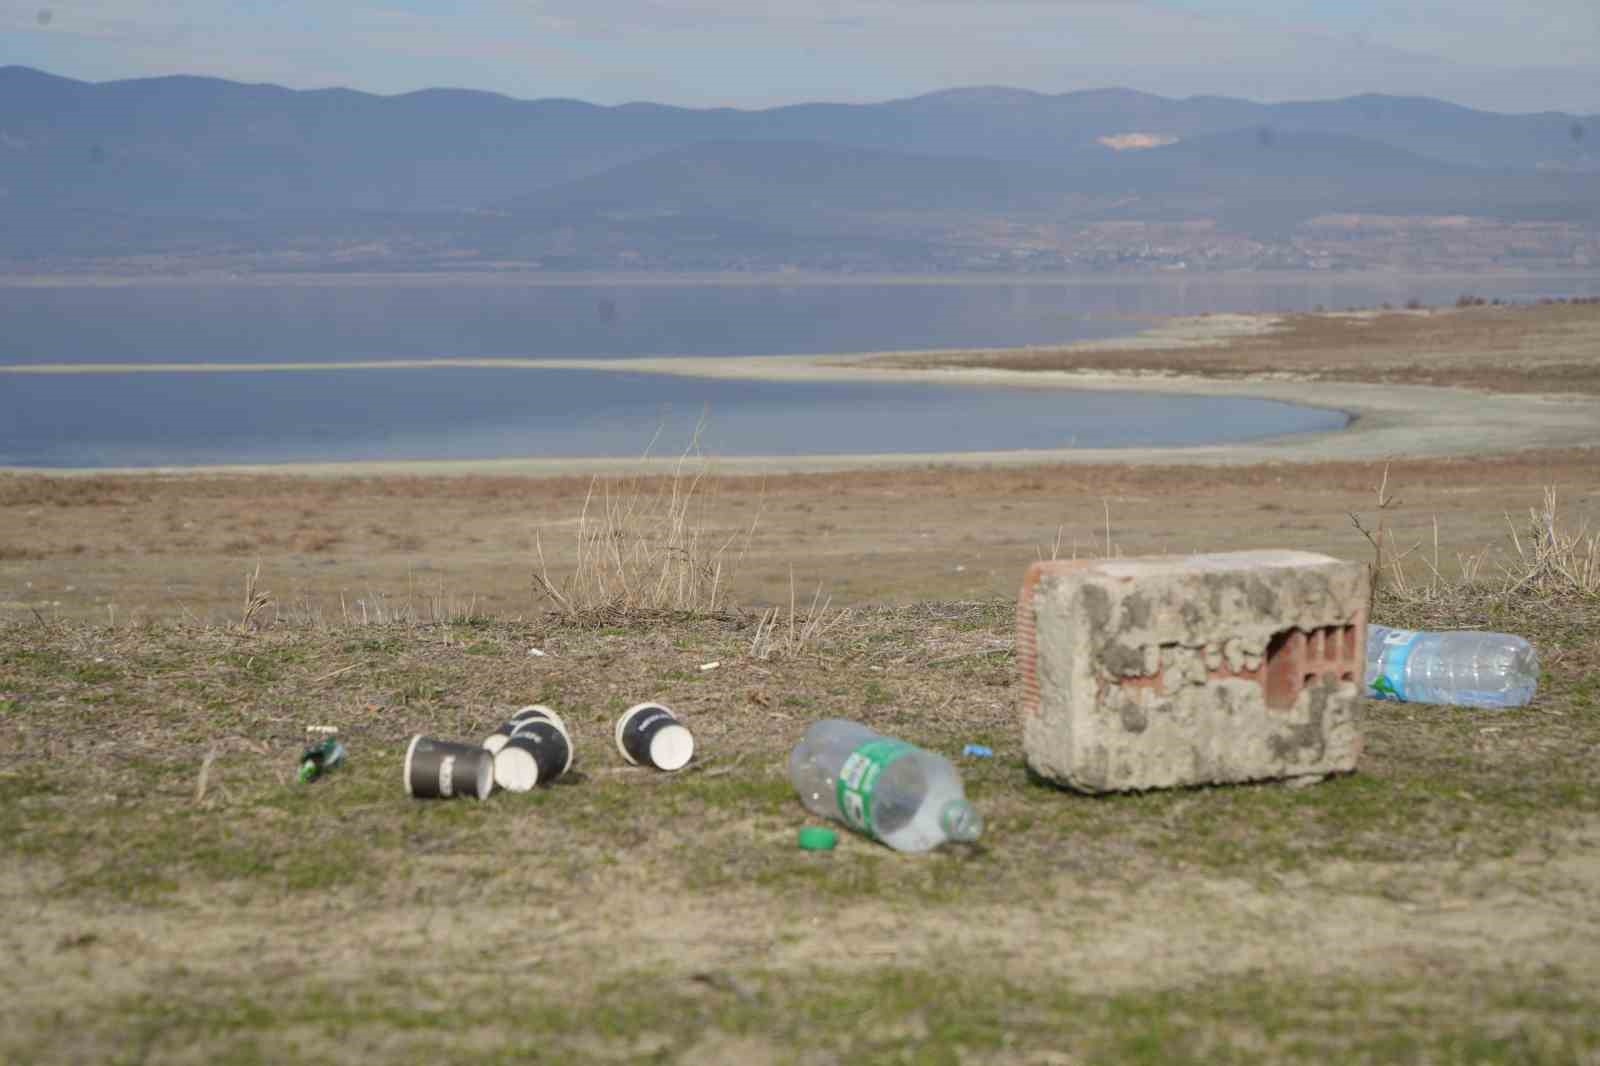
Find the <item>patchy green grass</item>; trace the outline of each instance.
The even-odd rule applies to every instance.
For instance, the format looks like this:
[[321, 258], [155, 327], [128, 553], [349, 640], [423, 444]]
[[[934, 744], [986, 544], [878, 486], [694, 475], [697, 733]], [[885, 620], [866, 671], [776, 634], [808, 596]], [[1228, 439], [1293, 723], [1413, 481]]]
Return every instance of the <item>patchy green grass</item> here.
[[[799, 654], [769, 661], [746, 656], [755, 618], [658, 616], [598, 629], [536, 621], [340, 627], [276, 624], [253, 632], [180, 625], [15, 624], [0, 630], [0, 870], [0, 907], [31, 917], [12, 926], [6, 950], [33, 960], [26, 977], [0, 978], [13, 1024], [0, 1033], [0, 1060], [346, 1062], [446, 1054], [480, 1061], [1069, 1062], [1571, 1062], [1596, 1055], [1600, 1034], [1583, 998], [1600, 970], [1600, 953], [1576, 935], [1537, 939], [1542, 923], [1595, 922], [1592, 857], [1600, 820], [1593, 756], [1600, 744], [1600, 604], [1584, 597], [1507, 604], [1461, 594], [1424, 603], [1380, 603], [1379, 621], [1416, 626], [1504, 625], [1536, 640], [1546, 673], [1531, 707], [1494, 713], [1404, 704], [1368, 704], [1361, 770], [1306, 789], [1271, 784], [1088, 798], [1029, 781], [1014, 721], [1009, 603], [947, 604], [859, 611]], [[812, 820], [793, 798], [783, 760], [807, 722], [830, 715], [855, 717], [955, 757], [987, 825], [981, 844], [908, 858], [847, 834], [834, 852], [799, 851], [794, 833]], [[529, 701], [557, 706], [576, 739], [574, 770], [553, 786], [483, 802], [412, 802], [401, 789], [402, 752], [413, 733], [474, 740]], [[697, 761], [675, 776], [624, 766], [612, 743], [615, 716], [644, 697], [672, 705], [697, 733]], [[337, 726], [351, 758], [323, 780], [301, 786], [292, 774], [308, 725]], [[1543, 905], [1512, 953], [1448, 930], [1454, 906], [1488, 929]], [[1324, 948], [1304, 955], [1285, 948], [1308, 922]], [[969, 741], [992, 745], [993, 759], [961, 758]]]
[[[1561, 972], [1455, 974], [1461, 997], [1456, 1008], [1427, 1002], [1402, 983], [1332, 978], [1309, 985], [1251, 976], [1161, 990], [1096, 994], [948, 971], [888, 966], [857, 970], [819, 968], [802, 972], [629, 970], [555, 991], [546, 979], [508, 986], [488, 975], [465, 975], [458, 983], [400, 962], [358, 983], [317, 978], [270, 993], [249, 982], [188, 979], [163, 994], [139, 993], [103, 1005], [92, 1025], [125, 1049], [107, 1062], [204, 1061], [204, 1054], [227, 1051], [227, 1061], [337, 1063], [371, 1053], [396, 1058], [469, 1058], [481, 1062], [694, 1061], [740, 1054], [768, 1062], [946, 1063], [1032, 1061], [1075, 1061], [1143, 1064], [1321, 1062], [1572, 1063], [1600, 1051], [1600, 1026], [1586, 999]], [[52, 1042], [83, 1041], [82, 1032]]]

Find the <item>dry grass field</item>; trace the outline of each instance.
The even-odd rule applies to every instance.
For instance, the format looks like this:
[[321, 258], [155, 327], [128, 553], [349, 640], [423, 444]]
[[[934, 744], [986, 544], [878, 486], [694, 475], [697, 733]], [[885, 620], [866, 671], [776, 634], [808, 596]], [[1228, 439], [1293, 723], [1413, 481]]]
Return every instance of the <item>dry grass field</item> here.
[[1282, 372], [1314, 380], [1464, 387], [1496, 392], [1600, 393], [1600, 364], [1595, 355], [1596, 323], [1600, 318], [1600, 302], [1591, 300], [1533, 305], [1489, 305], [1443, 309], [1423, 308], [1288, 315], [1277, 327], [1212, 347], [1119, 347], [1115, 341], [1063, 350], [1038, 349], [999, 355], [900, 356], [903, 366], [972, 365], [1030, 370], [1056, 369], [1163, 372], [1236, 378]]
[[[1388, 527], [1405, 548], [1418, 543], [1431, 560], [1437, 521], [1440, 567], [1453, 575], [1458, 555], [1487, 551], [1500, 564], [1510, 549], [1507, 519], [1520, 524], [1552, 485], [1572, 525], [1600, 526], [1600, 450], [1562, 449], [1473, 458], [1230, 467], [1073, 465], [1027, 468], [948, 467], [710, 479], [699, 487], [692, 505], [709, 543], [727, 544], [728, 602], [751, 607], [789, 602], [790, 575], [806, 600], [819, 585], [839, 604], [993, 599], [1013, 596], [1023, 568], [1040, 556], [1106, 553], [1139, 554], [1290, 546], [1353, 559], [1370, 548], [1349, 515], [1374, 515], [1377, 490], [1388, 469]], [[576, 562], [578, 523], [591, 488], [590, 478], [196, 476], [0, 477], [0, 611], [11, 617], [45, 616], [105, 623], [170, 618], [220, 623], [237, 617], [247, 575], [257, 567], [275, 619], [385, 619], [396, 608], [429, 620], [465, 613], [532, 618], [546, 606], [533, 580], [539, 544], [555, 572]], [[612, 492], [670, 493], [670, 477], [613, 483]]]
[[[1235, 465], [937, 465], [701, 479], [496, 476], [0, 475], [0, 908], [7, 967], [0, 979], [0, 1061], [21, 1063], [358, 1062], [444, 1057], [483, 1062], [975, 1063], [1600, 1062], [1600, 449], [1580, 446], [1455, 457]], [[1500, 712], [1369, 702], [1359, 772], [1301, 789], [1272, 784], [1086, 799], [1029, 782], [1014, 721], [1013, 596], [1025, 565], [1039, 556], [1289, 547], [1372, 561], [1379, 528], [1385, 553], [1374, 619], [1389, 624], [1510, 629], [1536, 642], [1544, 671], [1530, 707]], [[1223, 348], [1100, 352], [1094, 362], [1213, 375], [1278, 372], [1306, 351], [1325, 380], [1423, 380], [1446, 350], [1458, 387], [1597, 392], [1600, 308], [1565, 306], [1371, 318], [1309, 317]], [[905, 857], [854, 837], [829, 854], [794, 847], [805, 816], [783, 774], [784, 755], [810, 720], [850, 716], [957, 757], [967, 741], [991, 745], [994, 758], [959, 760], [987, 828], [979, 845]], [[401, 792], [401, 755], [413, 733], [473, 739], [528, 701], [555, 705], [573, 729], [578, 761], [554, 786], [480, 802], [412, 802]], [[698, 735], [697, 761], [676, 776], [625, 767], [610, 741], [616, 714], [645, 697], [674, 706]], [[292, 780], [307, 725], [337, 726], [350, 763], [310, 786]]]

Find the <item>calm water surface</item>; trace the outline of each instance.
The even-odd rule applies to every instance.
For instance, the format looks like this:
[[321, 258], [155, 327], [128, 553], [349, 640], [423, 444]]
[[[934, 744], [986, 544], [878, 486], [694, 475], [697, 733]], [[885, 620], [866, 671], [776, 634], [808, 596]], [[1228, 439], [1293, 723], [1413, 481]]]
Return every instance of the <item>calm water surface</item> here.
[[[374, 369], [351, 370], [38, 376], [0, 374], [0, 464], [42, 467], [639, 454], [662, 426], [657, 453], [678, 449], [703, 411], [709, 415], [703, 445], [712, 454], [821, 454], [1200, 444], [1339, 427], [1342, 413], [1253, 400], [893, 384], [776, 384], [574, 370]], [[441, 281], [0, 287], [0, 363], [326, 362], [427, 357], [586, 357], [764, 355], [1044, 344], [1131, 334], [1159, 315], [1450, 302], [1461, 292], [1511, 300], [1600, 294], [1600, 277], [1427, 280], [1354, 276], [1241, 282], [1235, 279], [757, 284], [556, 284]]]
[[602, 370], [446, 369], [48, 375], [0, 376], [0, 465], [74, 467], [402, 459], [640, 455], [660, 431], [653, 454], [679, 454], [703, 417], [702, 449], [712, 455], [793, 455], [1195, 444], [1342, 427], [1347, 417], [1341, 412], [1250, 399], [884, 383], [789, 383], [717, 380]]
[[836, 353], [947, 347], [1004, 347], [1099, 338], [1136, 332], [1154, 316], [1229, 311], [1289, 311], [1405, 303], [1448, 304], [1464, 291], [1501, 300], [1600, 294], [1600, 276], [1450, 280], [1355, 276], [1243, 282], [1234, 278], [1104, 281], [749, 284], [500, 284], [492, 282], [333, 283], [0, 287], [0, 363], [351, 360], [417, 357], [603, 357]]

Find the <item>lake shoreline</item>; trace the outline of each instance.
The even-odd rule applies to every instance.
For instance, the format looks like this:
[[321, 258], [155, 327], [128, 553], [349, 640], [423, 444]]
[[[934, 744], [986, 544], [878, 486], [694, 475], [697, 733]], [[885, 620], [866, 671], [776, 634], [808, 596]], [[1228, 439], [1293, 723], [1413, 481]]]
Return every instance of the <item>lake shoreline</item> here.
[[[1592, 445], [1600, 434], [1600, 396], [1499, 393], [1422, 384], [1335, 380], [1283, 368], [1273, 361], [1272, 346], [1289, 321], [1311, 317], [1274, 314], [1216, 314], [1170, 318], [1132, 337], [1013, 349], [961, 349], [792, 356], [491, 360], [400, 360], [336, 365], [363, 368], [449, 366], [562, 368], [776, 382], [907, 382], [1246, 397], [1342, 411], [1351, 418], [1345, 428], [1215, 445], [1117, 448], [713, 457], [717, 471], [731, 474], [772, 474], [938, 466], [1021, 466], [1052, 464], [1236, 465], [1384, 459], [1389, 457], [1440, 458]], [[3, 468], [10, 472], [57, 476], [286, 474], [315, 477], [488, 475], [529, 477], [671, 470], [680, 456], [351, 461], [118, 468]], [[13, 373], [173, 372], [203, 371], [269, 372], [274, 369], [326, 369], [330, 364], [188, 364], [7, 367]], [[1064, 360], [1160, 360], [1162, 367], [1021, 369], [983, 364], [1043, 353]], [[1182, 371], [1182, 361], [1199, 353], [1244, 353], [1247, 363], [1256, 345], [1257, 372], [1222, 375]], [[1446, 311], [1396, 312], [1446, 332], [1482, 330], [1482, 322]], [[1330, 312], [1319, 318], [1362, 322], [1377, 319]], [[1600, 335], [1595, 314], [1590, 334]]]
[[1223, 284], [1323, 284], [1414, 281], [1422, 283], [1596, 279], [1595, 269], [1462, 271], [1419, 272], [1410, 268], [1402, 270], [1309, 271], [1301, 270], [1172, 270], [1120, 273], [1004, 272], [918, 274], [914, 273], [738, 272], [562, 272], [537, 270], [405, 272], [311, 272], [245, 273], [225, 270], [179, 273], [0, 273], [0, 288], [175, 286], [327, 286], [494, 285], [539, 287], [640, 286], [770, 286], [951, 285], [1072, 285], [1095, 286], [1208, 283]]
[[770, 373], [1030, 382], [1041, 389], [1089, 386], [1268, 394], [1355, 411], [1355, 424], [1338, 432], [1207, 448], [753, 459], [655, 459], [359, 463], [29, 471], [0, 478], [0, 611], [112, 621], [177, 616], [238, 623], [242, 588], [268, 589], [285, 617], [347, 619], [351, 610], [469, 611], [530, 619], [543, 610], [529, 567], [567, 575], [580, 561], [581, 532], [617, 500], [654, 508], [684, 488], [694, 496], [694, 528], [728, 552], [730, 598], [747, 606], [786, 604], [822, 588], [835, 605], [1015, 597], [1019, 576], [1035, 558], [1289, 548], [1371, 560], [1366, 530], [1386, 529], [1385, 564], [1478, 560], [1491, 578], [1517, 557], [1488, 549], [1554, 506], [1574, 531], [1600, 524], [1600, 304], [1372, 315], [1291, 315], [1218, 343], [1196, 332], [1155, 344], [950, 353], [944, 359], [987, 364], [937, 366], [926, 352], [866, 359], [758, 360]]

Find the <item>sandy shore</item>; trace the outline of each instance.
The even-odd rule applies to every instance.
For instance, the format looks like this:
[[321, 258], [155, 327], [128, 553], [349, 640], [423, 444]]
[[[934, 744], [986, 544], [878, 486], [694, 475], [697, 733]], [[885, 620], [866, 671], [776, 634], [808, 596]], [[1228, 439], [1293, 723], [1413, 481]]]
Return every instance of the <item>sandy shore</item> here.
[[[1014, 466], [1044, 463], [1235, 464], [1445, 457], [1600, 444], [1600, 395], [1490, 392], [1423, 385], [1320, 380], [1309, 374], [1284, 369], [1222, 378], [1173, 370], [1021, 370], [979, 366], [910, 366], [908, 358], [935, 363], [958, 356], [969, 363], [1028, 354], [1041, 349], [997, 349], [975, 351], [708, 358], [403, 360], [352, 363], [194, 364], [54, 364], [0, 367], [0, 374], [168, 373], [263, 373], [325, 369], [470, 368], [574, 369], [797, 383], [883, 381], [1246, 397], [1343, 410], [1353, 418], [1345, 429], [1207, 446], [794, 456], [718, 457], [718, 467], [726, 473], [808, 472], [943, 465]], [[671, 466], [675, 459], [559, 457], [434, 461], [381, 461], [80, 471], [53, 470], [49, 473], [262, 473], [334, 476], [421, 475], [560, 475]], [[1274, 315], [1225, 314], [1169, 319], [1131, 338], [1085, 342], [1048, 349], [1057, 355], [1158, 352], [1170, 356], [1189, 351], [1222, 349], [1271, 336], [1284, 320]]]

